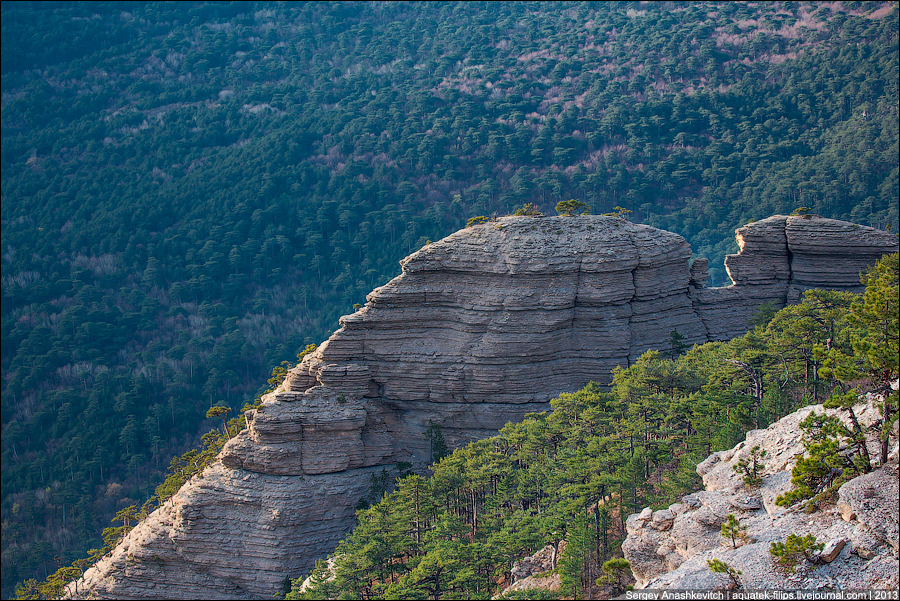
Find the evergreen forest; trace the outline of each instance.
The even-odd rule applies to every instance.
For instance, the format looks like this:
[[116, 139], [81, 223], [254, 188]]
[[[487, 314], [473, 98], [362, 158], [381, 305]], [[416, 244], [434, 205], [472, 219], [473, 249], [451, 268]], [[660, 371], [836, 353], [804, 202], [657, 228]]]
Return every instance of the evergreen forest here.
[[[896, 231], [898, 224], [898, 9], [895, 3], [580, 2], [302, 3], [232, 2], [4, 2], [2, 6], [2, 117], [0, 263], [2, 267], [2, 446], [2, 598], [27, 579], [43, 579], [104, 543], [102, 532], [117, 514], [153, 496], [171, 463], [184, 474], [184, 458], [227, 411], [233, 416], [263, 391], [268, 374], [327, 336], [369, 291], [397, 275], [403, 256], [460, 228], [473, 216], [509, 214], [529, 204], [550, 215], [559, 201], [577, 200], [597, 213], [626, 209], [632, 219], [681, 234], [710, 264], [710, 285], [728, 285], [723, 256], [737, 250], [732, 231], [751, 220], [798, 209]], [[630, 406], [617, 392], [591, 390], [612, 419]], [[761, 401], [739, 414], [767, 423], [788, 407]], [[656, 473], [656, 445], [644, 450], [644, 474]], [[510, 428], [554, 428], [552, 414]], [[657, 493], [642, 490], [631, 495], [634, 502]], [[739, 424], [715, 435], [738, 436]]]

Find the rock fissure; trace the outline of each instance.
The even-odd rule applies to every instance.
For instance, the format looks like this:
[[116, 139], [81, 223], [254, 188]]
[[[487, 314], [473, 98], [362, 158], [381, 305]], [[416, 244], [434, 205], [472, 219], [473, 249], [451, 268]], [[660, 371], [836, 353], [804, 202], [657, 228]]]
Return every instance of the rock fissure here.
[[[432, 423], [440, 427], [450, 448], [495, 434], [506, 423], [549, 408], [550, 399], [594, 381], [609, 384], [614, 367], [630, 364], [647, 350], [666, 347], [675, 328], [688, 346], [743, 334], [761, 304], [795, 302], [804, 289], [816, 286], [859, 291], [858, 273], [898, 246], [895, 235], [820, 218], [773, 217], [741, 228], [737, 233], [742, 252], [725, 260], [735, 285], [724, 288], [706, 288], [708, 262], [697, 258], [689, 268], [690, 248], [679, 235], [610, 217], [582, 216], [552, 218], [504, 217], [498, 223], [467, 228], [428, 245], [400, 262], [404, 273], [368, 294], [366, 306], [340, 320], [341, 328], [289, 372], [283, 384], [246, 417], [248, 426], [226, 444], [217, 461], [134, 529], [110, 555], [84, 574], [78, 595], [138, 598], [255, 598], [272, 596], [287, 574], [300, 574], [329, 552], [354, 524], [356, 501], [368, 494], [370, 476], [403, 460], [422, 467], [431, 459], [426, 431]], [[126, 560], [132, 554], [142, 565], [140, 574], [124, 576]], [[718, 523], [729, 509], [716, 506], [707, 521]], [[788, 250], [798, 268], [796, 275], [788, 266]], [[152, 556], [171, 558], [158, 567]], [[760, 502], [767, 511], [773, 501], [765, 497]]]
[[[793, 253], [789, 244], [786, 248], [787, 259], [788, 269], [788, 280], [793, 280]], [[787, 304], [787, 294], [783, 302]]]

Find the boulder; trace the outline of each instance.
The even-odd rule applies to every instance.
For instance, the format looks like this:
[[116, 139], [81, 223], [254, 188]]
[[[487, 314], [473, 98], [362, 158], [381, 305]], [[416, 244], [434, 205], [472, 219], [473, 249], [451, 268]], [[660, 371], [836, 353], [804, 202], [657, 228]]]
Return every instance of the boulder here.
[[844, 484], [839, 490], [838, 509], [845, 520], [852, 521], [854, 517], [857, 522], [866, 527], [875, 536], [890, 546], [896, 556], [900, 555], [900, 528], [897, 523], [900, 519], [900, 504], [898, 504], [900, 476], [898, 476], [898, 464], [895, 460], [868, 474], [864, 475]]
[[839, 538], [837, 539], [833, 539], [827, 542], [818, 556], [820, 560], [829, 563], [835, 560], [843, 549], [847, 542], [849, 542], [847, 538]]

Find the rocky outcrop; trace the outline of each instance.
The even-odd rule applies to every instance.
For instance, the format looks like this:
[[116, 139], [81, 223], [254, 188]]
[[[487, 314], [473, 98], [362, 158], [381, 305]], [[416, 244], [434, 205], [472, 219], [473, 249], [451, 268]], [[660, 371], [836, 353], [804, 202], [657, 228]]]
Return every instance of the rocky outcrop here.
[[301, 556], [318, 557], [322, 548], [341, 538], [351, 523], [352, 509], [345, 508], [349, 499], [355, 500], [367, 494], [371, 470], [352, 470], [320, 476], [289, 477], [232, 469], [218, 462], [187, 484], [175, 495], [136, 527], [112, 553], [87, 572], [82, 580], [70, 586], [69, 593], [73, 597], [132, 599], [180, 598], [185, 599], [240, 599], [269, 597], [281, 589], [284, 578], [307, 564], [296, 559]]
[[[890, 462], [839, 487], [838, 502], [809, 515], [800, 504], [786, 509], [775, 504], [776, 497], [791, 488], [790, 471], [803, 450], [799, 423], [812, 412], [822, 413], [825, 409], [819, 405], [799, 410], [766, 429], [749, 432], [746, 440], [732, 449], [713, 454], [696, 468], [704, 483], [705, 490], [687, 496], [667, 509], [654, 511], [649, 508], [626, 519], [627, 536], [622, 548], [641, 589], [730, 589], [735, 585], [728, 576], [711, 572], [706, 561], [717, 559], [742, 572], [741, 579], [745, 589], [895, 589], [900, 583], [898, 560], [898, 473], [896, 432]], [[776, 566], [768, 550], [771, 542], [784, 541], [791, 534], [815, 534], [817, 541], [826, 544], [814, 564], [806, 564], [791, 575]], [[761, 486], [747, 488], [733, 468], [757, 446], [766, 452]], [[722, 537], [719, 529], [731, 513], [746, 527], [745, 537], [734, 546]], [[880, 422], [880, 415], [872, 403], [857, 405], [856, 412], [864, 429]], [[869, 440], [871, 456], [877, 456], [878, 443], [873, 434]], [[843, 412], [828, 411], [845, 419]]]
[[[822, 281], [848, 288], [849, 272], [896, 248], [896, 236], [829, 220], [776, 217], [737, 230], [744, 249], [728, 261], [736, 285], [717, 289], [705, 289], [707, 263], [700, 258], [689, 266], [690, 248], [680, 236], [613, 217], [583, 216], [550, 218], [510, 217], [460, 231], [402, 260], [403, 274], [369, 294], [365, 308], [341, 319], [341, 328], [291, 372], [279, 389], [263, 398], [263, 406], [247, 414], [248, 427], [226, 445], [218, 462], [140, 524], [110, 555], [78, 581], [78, 594], [122, 598], [192, 597], [239, 598], [267, 597], [328, 553], [354, 523], [356, 502], [366, 494], [371, 474], [402, 460], [423, 466], [431, 454], [424, 432], [436, 423], [451, 446], [492, 435], [506, 423], [549, 408], [548, 401], [561, 392], [579, 389], [591, 380], [609, 383], [613, 368], [631, 362], [650, 348], [666, 348], [675, 329], [689, 345], [745, 332], [748, 319], [764, 301], [783, 307], [793, 292], [814, 283], [816, 269], [823, 269]], [[833, 266], [822, 258], [829, 239], [850, 258]], [[803, 280], [794, 279], [791, 265], [803, 255]], [[842, 231], [852, 236], [852, 245], [835, 242]]]
[[566, 541], [561, 541], [556, 545], [547, 545], [532, 555], [515, 562], [510, 570], [511, 583], [503, 589], [502, 593], [495, 595], [493, 599], [511, 598], [515, 595], [522, 596], [536, 591], [557, 592], [561, 589], [561, 576], [556, 569], [559, 558], [566, 545]]
[[859, 276], [884, 255], [897, 251], [897, 237], [889, 233], [847, 222], [807, 215], [803, 216], [775, 216], [746, 225], [735, 232], [741, 253], [726, 256], [725, 266], [734, 285], [724, 288], [699, 289], [693, 294], [695, 310], [706, 328], [709, 340], [725, 340], [744, 334], [747, 329], [747, 324], [762, 304], [770, 302], [775, 309], [799, 302], [803, 291], [813, 288], [828, 288], [858, 292], [863, 291]]
[[[287, 386], [298, 391], [320, 384], [351, 394], [346, 383], [330, 374], [346, 367], [368, 371], [367, 397], [375, 398], [441, 425], [446, 436], [457, 443], [494, 432], [514, 416], [541, 409], [561, 391], [576, 388], [591, 380], [609, 380], [612, 369], [665, 342], [676, 327], [688, 344], [707, 341], [706, 329], [694, 311], [689, 291], [689, 247], [680, 236], [617, 219], [596, 217], [540, 219], [508, 218], [458, 232], [426, 247], [401, 262], [404, 274], [370, 293], [366, 307], [340, 320], [342, 328], [290, 374]], [[414, 434], [421, 434], [421, 424], [410, 424]], [[422, 442], [412, 455], [421, 460]]]
[[558, 559], [562, 551], [565, 547], [565, 541], [561, 541], [559, 545], [548, 545], [538, 551], [532, 555], [515, 562], [511, 568], [510, 575], [513, 584], [535, 576], [539, 576], [553, 570], [557, 567]]

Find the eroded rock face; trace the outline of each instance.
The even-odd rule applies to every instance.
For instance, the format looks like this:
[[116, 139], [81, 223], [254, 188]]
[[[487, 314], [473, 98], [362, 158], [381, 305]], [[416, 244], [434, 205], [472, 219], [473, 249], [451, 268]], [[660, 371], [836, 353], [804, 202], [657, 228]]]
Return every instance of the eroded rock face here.
[[557, 567], [558, 559], [566, 545], [566, 541], [560, 541], [558, 547], [554, 545], [547, 545], [532, 555], [515, 562], [510, 569], [511, 583], [502, 593], [494, 596], [495, 599], [505, 597], [513, 593], [521, 593], [530, 590], [541, 590], [551, 592], [559, 591], [561, 587], [561, 578], [559, 573], [552, 571]]
[[[316, 382], [345, 390], [344, 382], [329, 381], [329, 373], [344, 366], [366, 366], [369, 376], [366, 395], [397, 407], [403, 414], [415, 416], [408, 441], [417, 438], [429, 418], [443, 427], [445, 436], [459, 443], [499, 429], [509, 420], [540, 408], [561, 391], [575, 389], [593, 379], [609, 380], [613, 367], [632, 361], [678, 329], [688, 344], [707, 341], [706, 330], [694, 311], [690, 294], [689, 246], [677, 235], [617, 219], [600, 217], [510, 218], [461, 231], [428, 246], [402, 261], [403, 274], [370, 294], [365, 308], [341, 319], [342, 328], [290, 374], [288, 386], [299, 391]], [[423, 442], [410, 449], [415, 459], [422, 459]]]
[[741, 253], [726, 256], [725, 266], [735, 285], [729, 287], [697, 290], [693, 295], [695, 309], [707, 330], [709, 340], [724, 340], [745, 334], [749, 321], [763, 303], [771, 303], [777, 309], [799, 302], [803, 291], [813, 288], [827, 288], [858, 292], [864, 290], [859, 276], [885, 254], [897, 251], [897, 237], [890, 233], [847, 222], [812, 216], [774, 216], [737, 229], [736, 237]]
[[188, 599], [234, 599], [263, 598], [262, 591], [280, 591], [285, 576], [299, 574], [307, 565], [307, 557], [318, 557], [322, 548], [341, 538], [352, 524], [353, 506], [347, 507], [348, 499], [356, 500], [366, 494], [372, 469], [353, 469], [325, 475], [283, 476], [232, 469], [218, 462], [208, 468], [136, 527], [114, 551], [86, 573], [83, 579], [69, 587], [69, 595], [76, 597], [130, 599], [177, 598]]
[[[731, 337], [747, 330], [747, 320], [764, 301], [783, 307], [793, 292], [815, 280], [850, 289], [848, 274], [896, 249], [896, 236], [829, 220], [775, 217], [738, 230], [743, 250], [726, 263], [737, 284], [727, 288], [705, 289], [707, 263], [702, 258], [689, 267], [690, 249], [679, 235], [609, 217], [586, 216], [565, 218], [509, 217], [458, 232], [403, 259], [403, 274], [371, 293], [365, 308], [341, 319], [342, 327], [292, 371], [278, 390], [264, 397], [262, 407], [247, 414], [248, 427], [226, 445], [218, 461], [145, 520], [106, 558], [69, 589], [71, 595], [124, 598], [262, 598], [280, 590], [285, 577], [297, 577], [326, 555], [353, 526], [357, 501], [367, 493], [371, 474], [402, 460], [424, 466], [431, 453], [424, 434], [430, 423], [439, 425], [451, 447], [494, 434], [506, 423], [549, 408], [548, 401], [562, 392], [577, 390], [592, 380], [609, 383], [613, 367], [630, 363], [650, 348], [666, 348], [676, 328], [687, 345]], [[677, 510], [649, 517], [650, 529], [678, 532]], [[821, 254], [832, 244], [848, 257], [836, 264]], [[803, 256], [803, 278], [793, 278], [792, 264]], [[666, 555], [677, 563], [677, 548]], [[845, 233], [853, 243], [838, 243]]]
[[[895, 589], [900, 581], [898, 558], [898, 452], [895, 427], [890, 462], [841, 486], [838, 503], [808, 515], [800, 504], [787, 509], [774, 504], [777, 496], [791, 489], [790, 472], [803, 450], [799, 423], [812, 412], [824, 413], [822, 404], [798, 410], [766, 429], [750, 431], [745, 441], [730, 450], [715, 453], [696, 467], [706, 489], [687, 496], [666, 510], [652, 512], [649, 508], [626, 519], [627, 536], [622, 548], [640, 588], [663, 589], [730, 589], [735, 585], [727, 576], [711, 572], [706, 561], [717, 558], [740, 572], [745, 589], [801, 588], [806, 589]], [[813, 534], [824, 546], [815, 565], [805, 563], [792, 575], [776, 567], [769, 552], [770, 543], [785, 540], [791, 534]], [[733, 468], [757, 446], [766, 452], [761, 486], [747, 488]], [[854, 408], [862, 426], [872, 433], [868, 442], [871, 456], [875, 457], [879, 444], [874, 434], [881, 417], [871, 400]], [[732, 513], [746, 529], [746, 538], [734, 545], [720, 535], [720, 527]], [[848, 422], [844, 411], [828, 410]]]

